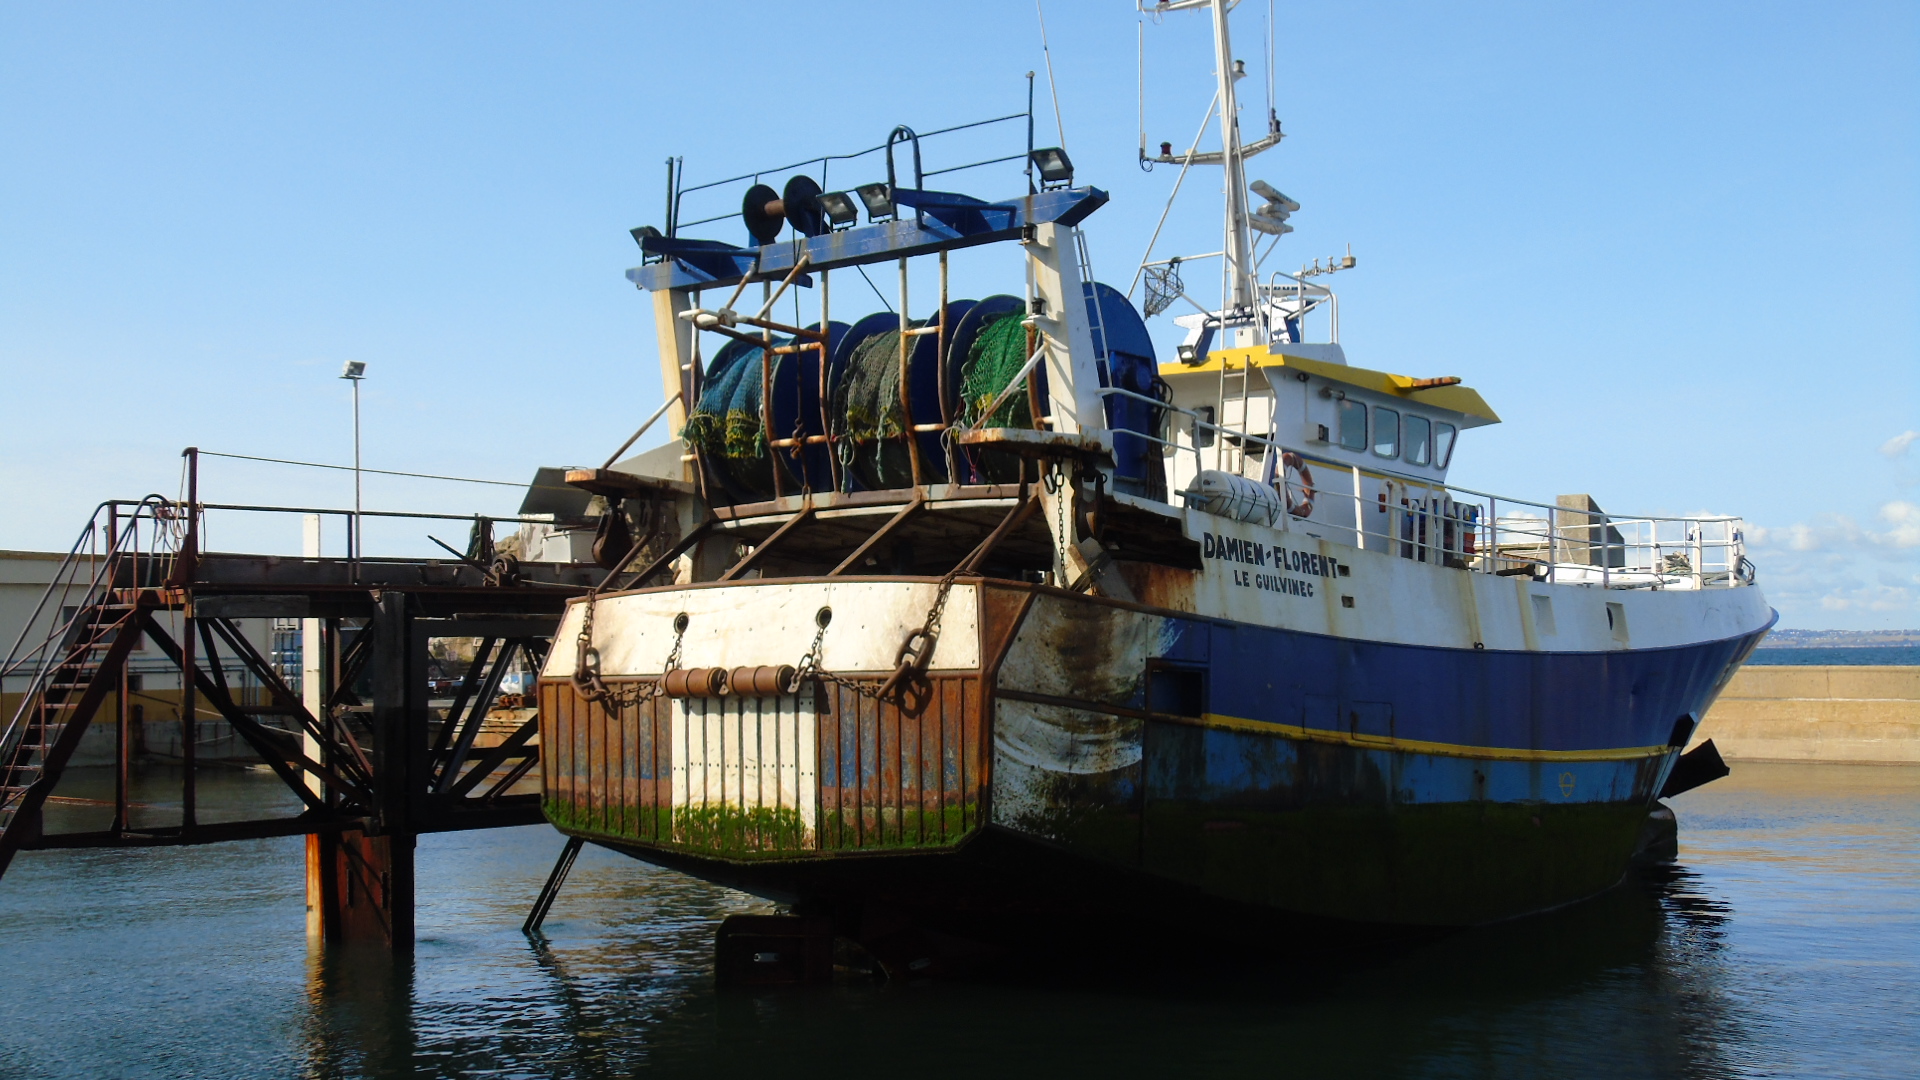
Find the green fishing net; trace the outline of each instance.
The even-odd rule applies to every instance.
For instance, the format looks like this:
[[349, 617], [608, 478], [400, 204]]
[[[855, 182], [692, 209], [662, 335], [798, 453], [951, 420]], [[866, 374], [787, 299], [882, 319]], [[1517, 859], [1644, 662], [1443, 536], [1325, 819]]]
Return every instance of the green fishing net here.
[[980, 414], [1009, 384], [1028, 360], [1025, 314], [1023, 309], [988, 323], [972, 343], [962, 374], [962, 420], [968, 427], [1010, 427], [1029, 428], [1033, 426], [1028, 394], [1023, 390], [1013, 392], [986, 422], [979, 422]]

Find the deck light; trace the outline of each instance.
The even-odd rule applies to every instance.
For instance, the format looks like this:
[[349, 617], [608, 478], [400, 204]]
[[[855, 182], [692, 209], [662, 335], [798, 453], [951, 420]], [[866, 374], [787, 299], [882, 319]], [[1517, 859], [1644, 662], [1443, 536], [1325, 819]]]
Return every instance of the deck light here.
[[1035, 166], [1039, 169], [1042, 184], [1070, 184], [1073, 177], [1073, 165], [1063, 148], [1054, 147], [1031, 150], [1031, 158]]
[[349, 557], [356, 557], [363, 551], [362, 534], [362, 481], [360, 403], [359, 382], [365, 378], [366, 362], [349, 360], [344, 363], [341, 378], [350, 381], [353, 393], [354, 480], [355, 486], [354, 513], [350, 521], [350, 536]]
[[650, 238], [658, 239], [663, 236], [659, 229], [652, 226], [640, 226], [630, 230], [630, 234], [638, 245], [645, 249], [645, 241]]
[[874, 183], [857, 187], [855, 191], [865, 206], [871, 222], [895, 215], [895, 209], [888, 184]]
[[817, 198], [820, 209], [826, 214], [831, 225], [835, 227], [850, 225], [857, 221], [858, 209], [852, 199], [844, 192], [822, 192]]

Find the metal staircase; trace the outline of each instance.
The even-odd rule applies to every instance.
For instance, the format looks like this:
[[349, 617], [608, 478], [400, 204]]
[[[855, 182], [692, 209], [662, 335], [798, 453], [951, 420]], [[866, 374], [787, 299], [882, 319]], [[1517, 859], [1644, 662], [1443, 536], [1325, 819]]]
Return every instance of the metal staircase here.
[[[162, 505], [156, 500], [127, 517], [104, 504], [66, 556], [0, 670], [0, 676], [27, 679], [27, 684], [0, 737], [0, 873], [4, 873], [17, 849], [40, 836], [41, 811], [89, 725], [109, 695], [120, 689], [122, 668], [145, 628], [138, 586], [171, 568], [175, 555], [139, 551], [140, 524], [158, 525], [165, 517], [150, 511]], [[50, 626], [34, 646], [22, 650], [43, 614]]]
[[[405, 558], [324, 558], [201, 552], [206, 512], [354, 517], [354, 511], [200, 503], [196, 448], [184, 451], [183, 497], [104, 501], [60, 562], [0, 664], [0, 875], [21, 851], [160, 848], [305, 835], [310, 896], [324, 940], [377, 942], [400, 951], [412, 947], [416, 838], [429, 833], [541, 823], [541, 794], [516, 789], [540, 764], [539, 716], [493, 709], [510, 667], [540, 668], [564, 610], [588, 576], [570, 564], [523, 563], [508, 581], [478, 566]], [[299, 804], [245, 820], [201, 821], [196, 812], [200, 748], [232, 735], [281, 780]], [[114, 775], [113, 820], [107, 828], [43, 815], [81, 747], [110, 732]], [[178, 756], [146, 749], [144, 710], [130, 704], [129, 668], [137, 665], [148, 678], [179, 682], [174, 716], [159, 723], [178, 726]], [[318, 674], [317, 684], [290, 684], [273, 649], [262, 649], [243, 627], [284, 618], [312, 619], [302, 632], [302, 667]], [[480, 642], [450, 704], [442, 703], [429, 676], [430, 648], [441, 639]], [[179, 809], [132, 802], [135, 796], [171, 801], [176, 782]], [[135, 768], [155, 756], [173, 759], [163, 772]], [[171, 686], [146, 686], [145, 692], [172, 695]], [[391, 515], [438, 522], [442, 515]]]

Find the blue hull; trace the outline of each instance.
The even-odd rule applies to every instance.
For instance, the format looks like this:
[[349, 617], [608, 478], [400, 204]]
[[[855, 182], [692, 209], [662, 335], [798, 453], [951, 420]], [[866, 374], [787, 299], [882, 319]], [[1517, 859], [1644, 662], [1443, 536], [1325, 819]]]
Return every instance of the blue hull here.
[[[1684, 647], [1599, 653], [1535, 653], [1449, 649], [1351, 640], [1246, 624], [1087, 606], [1047, 623], [1055, 635], [1063, 622], [1086, 625], [1047, 644], [1071, 654], [1052, 673], [1082, 682], [1080, 691], [1028, 692], [1013, 660], [999, 681], [993, 821], [1033, 838], [1221, 900], [1347, 921], [1437, 926], [1478, 924], [1558, 906], [1606, 889], [1622, 876], [1658, 789], [1698, 719], [1765, 630]], [[1099, 704], [1098, 673], [1137, 665], [1144, 673], [1130, 699]], [[1128, 634], [1122, 623], [1143, 618], [1158, 621], [1157, 632]], [[1109, 647], [1128, 636], [1148, 642], [1143, 656]]]

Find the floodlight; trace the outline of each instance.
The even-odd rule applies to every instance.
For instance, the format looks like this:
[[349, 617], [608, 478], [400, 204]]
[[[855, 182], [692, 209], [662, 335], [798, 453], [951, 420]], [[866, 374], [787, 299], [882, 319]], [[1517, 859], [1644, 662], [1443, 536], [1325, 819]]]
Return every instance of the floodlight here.
[[1033, 163], [1039, 170], [1042, 184], [1055, 184], [1070, 183], [1073, 177], [1073, 166], [1068, 156], [1062, 147], [1036, 149], [1030, 152]]
[[858, 209], [853, 200], [844, 192], [822, 192], [818, 197], [818, 206], [827, 216], [830, 223], [835, 227], [853, 224], [857, 221]]
[[889, 186], [883, 183], [874, 183], [856, 187], [855, 192], [865, 205], [870, 221], [893, 216], [895, 211]]
[[357, 381], [363, 379], [366, 367], [365, 362], [357, 361], [346, 361], [340, 378]]
[[630, 234], [637, 243], [645, 250], [645, 241], [650, 238], [657, 239], [663, 236], [659, 229], [652, 226], [643, 226], [630, 229]]

